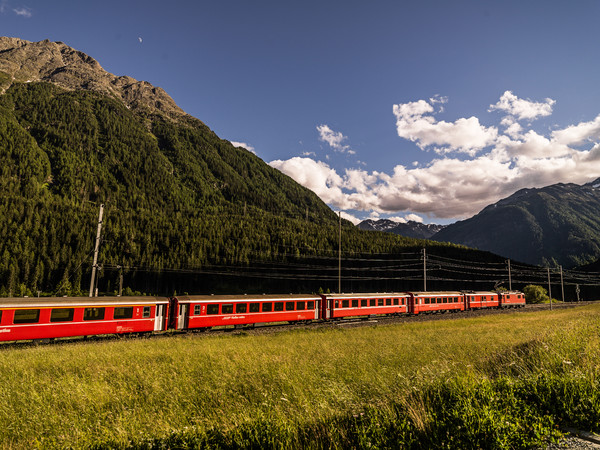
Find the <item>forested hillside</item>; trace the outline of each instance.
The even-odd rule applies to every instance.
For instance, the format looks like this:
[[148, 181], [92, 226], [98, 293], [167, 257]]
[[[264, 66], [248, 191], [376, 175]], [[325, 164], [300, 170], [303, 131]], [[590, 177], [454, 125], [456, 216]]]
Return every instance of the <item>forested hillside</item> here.
[[[0, 295], [34, 294], [38, 291], [72, 294], [87, 288], [99, 203], [106, 204], [104, 230], [100, 258], [106, 272], [117, 267], [134, 268], [140, 289], [145, 277], [153, 278], [157, 270], [197, 270], [207, 266], [245, 266], [305, 255], [315, 256], [338, 247], [338, 218], [314, 193], [302, 187], [249, 152], [220, 139], [201, 122], [192, 118], [177, 122], [159, 114], [146, 114], [132, 111], [120, 101], [94, 92], [65, 90], [48, 83], [14, 83], [0, 98], [0, 287]], [[418, 241], [386, 235], [364, 234], [344, 221], [344, 251], [385, 253], [396, 252], [408, 245], [419, 246]]]
[[432, 239], [451, 242], [485, 250], [531, 264], [571, 267], [596, 260], [600, 255], [600, 179], [584, 185], [568, 184], [561, 183], [537, 189], [524, 189], [485, 208], [475, 216], [469, 219], [451, 224], [433, 236]]

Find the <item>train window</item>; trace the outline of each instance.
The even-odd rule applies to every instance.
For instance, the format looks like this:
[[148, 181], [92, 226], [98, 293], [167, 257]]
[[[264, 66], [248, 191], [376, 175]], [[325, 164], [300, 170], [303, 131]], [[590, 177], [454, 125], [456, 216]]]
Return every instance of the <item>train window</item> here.
[[376, 299], [370, 299], [369, 304], [369, 306], [376, 306]]
[[200, 315], [201, 313], [201, 305], [194, 305], [194, 315]]
[[262, 311], [265, 312], [271, 312], [273, 308], [272, 305], [274, 304], [270, 303], [263, 303], [262, 306]]
[[260, 312], [260, 303], [250, 303], [249, 310], [250, 313]]
[[299, 301], [298, 303], [297, 301], [296, 308], [298, 310], [305, 310], [305, 302], [303, 301]]
[[74, 308], [59, 308], [57, 309], [52, 309], [51, 313], [50, 322], [64, 322], [73, 320]]
[[0, 310], [0, 321], [1, 323], [2, 315], [2, 310]]
[[83, 320], [103, 320], [105, 316], [105, 308], [99, 308], [91, 307], [89, 308], [85, 308], [84, 311], [84, 315]]
[[353, 300], [352, 301], [352, 307], [354, 308], [358, 307], [358, 301], [359, 300], [355, 299]]
[[313, 301], [308, 301], [307, 304], [307, 309], [312, 310], [313, 310], [315, 306], [315, 302]]
[[366, 307], [368, 306], [368, 302], [367, 299], [362, 299], [361, 302], [361, 307]]
[[295, 308], [295, 302], [291, 301], [292, 302], [286, 302], [285, 306], [285, 310], [288, 311], [293, 311]]
[[40, 309], [24, 309], [22, 310], [15, 310], [13, 322], [14, 324], [35, 323], [39, 321]]
[[448, 298], [443, 298], [443, 303], [448, 303]]
[[343, 300], [342, 303], [342, 308], [348, 308], [349, 306], [349, 300]]
[[221, 306], [221, 313], [224, 314], [232, 314], [233, 312], [233, 304], [225, 304]]
[[151, 314], [151, 307], [149, 306], [145, 306], [143, 310], [143, 318], [150, 318]]
[[398, 306], [399, 304], [399, 300], [398, 298], [394, 298], [393, 300], [393, 304], [394, 306]]
[[392, 302], [392, 300], [390, 299], [386, 299], [386, 306], [391, 306]]
[[427, 298], [424, 300], [425, 304], [429, 304], [430, 303], [430, 299], [428, 298]]
[[244, 304], [236, 304], [236, 313], [246, 313], [247, 311], [247, 304], [243, 303]]
[[378, 306], [384, 306], [384, 299], [378, 299]]
[[274, 305], [274, 311], [283, 311], [283, 302], [275, 302]]
[[115, 307], [114, 310], [114, 319], [128, 319], [133, 317], [133, 307]]
[[219, 314], [219, 305], [217, 304], [208, 304], [207, 307], [207, 315], [215, 315]]

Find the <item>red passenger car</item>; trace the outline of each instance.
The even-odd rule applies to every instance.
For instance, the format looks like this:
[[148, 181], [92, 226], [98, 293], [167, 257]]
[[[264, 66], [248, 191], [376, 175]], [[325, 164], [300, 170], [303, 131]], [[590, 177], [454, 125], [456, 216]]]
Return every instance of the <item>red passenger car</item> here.
[[152, 297], [90, 297], [68, 298], [0, 298], [0, 341], [30, 340], [108, 334], [139, 333], [165, 330], [168, 313], [168, 299]]
[[403, 293], [371, 293], [369, 294], [322, 294], [323, 301], [321, 304], [321, 318], [325, 320], [351, 317], [375, 315], [388, 314], [402, 314], [407, 313], [409, 294]]
[[469, 309], [499, 308], [499, 297], [498, 293], [494, 292], [465, 292], [466, 305]]
[[410, 292], [409, 313], [413, 314], [438, 312], [457, 311], [465, 310], [465, 303], [463, 294], [460, 292], [430, 292]]
[[171, 313], [169, 328], [180, 330], [208, 328], [220, 326], [235, 325], [243, 325], [274, 322], [288, 322], [309, 321], [319, 318], [319, 305], [321, 298], [317, 296], [287, 294], [289, 295], [261, 295], [257, 296], [245, 295], [216, 295], [194, 296], [179, 296], [171, 299]]

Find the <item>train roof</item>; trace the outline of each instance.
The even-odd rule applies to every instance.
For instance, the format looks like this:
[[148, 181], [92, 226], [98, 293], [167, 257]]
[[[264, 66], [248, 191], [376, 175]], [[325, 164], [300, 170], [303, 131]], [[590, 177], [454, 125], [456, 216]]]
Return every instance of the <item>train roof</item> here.
[[175, 296], [180, 303], [193, 302], [250, 302], [271, 301], [282, 300], [280, 301], [293, 300], [297, 301], [300, 300], [319, 300], [322, 298], [318, 295], [296, 294], [241, 294], [237, 295], [202, 295], [180, 296]]
[[16, 308], [31, 307], [53, 307], [57, 306], [61, 307], [70, 306], [88, 306], [92, 307], [107, 306], [113, 306], [151, 304], [167, 304], [170, 300], [165, 297], [141, 296], [132, 296], [118, 297], [40, 297], [6, 298], [0, 298], [0, 308], [7, 308], [12, 307]]
[[410, 294], [403, 292], [383, 292], [379, 293], [334, 293], [322, 294], [326, 297], [331, 298], [359, 299], [370, 298], [385, 298], [400, 297], [409, 296]]
[[410, 292], [415, 296], [440, 296], [459, 295], [463, 295], [463, 293], [458, 291], [423, 291], [419, 292]]

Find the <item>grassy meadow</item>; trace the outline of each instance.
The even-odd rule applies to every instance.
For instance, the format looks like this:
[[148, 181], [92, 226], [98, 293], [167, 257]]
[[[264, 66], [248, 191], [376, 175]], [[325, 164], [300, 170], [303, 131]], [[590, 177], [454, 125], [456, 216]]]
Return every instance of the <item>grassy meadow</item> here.
[[533, 448], [558, 437], [565, 426], [600, 431], [600, 304], [565, 310], [495, 315], [485, 317], [353, 328], [293, 329], [269, 334], [187, 335], [147, 339], [127, 339], [20, 348], [0, 348], [0, 448], [142, 448], [146, 449], [211, 448]]

